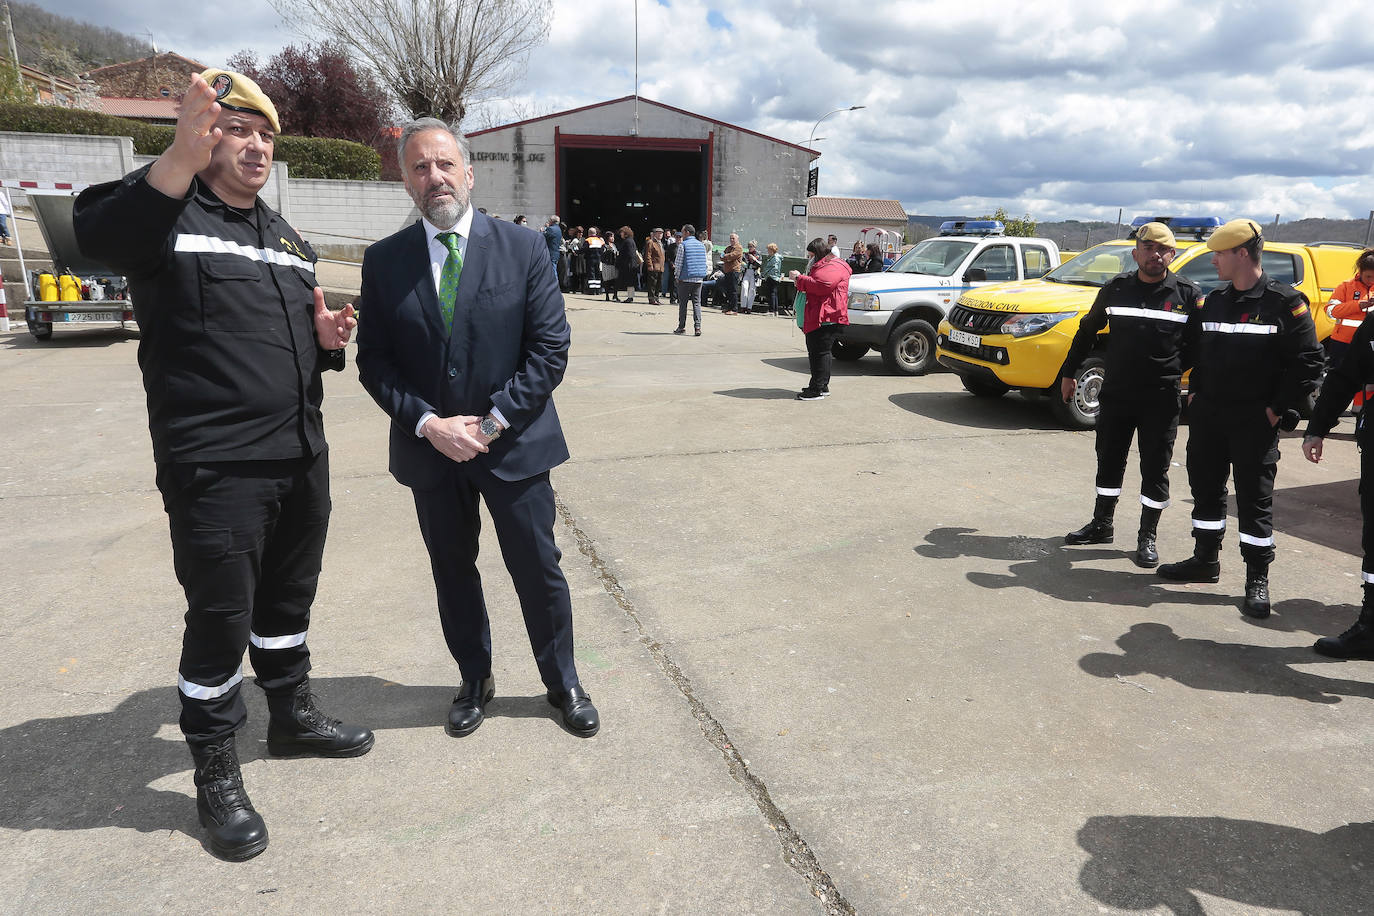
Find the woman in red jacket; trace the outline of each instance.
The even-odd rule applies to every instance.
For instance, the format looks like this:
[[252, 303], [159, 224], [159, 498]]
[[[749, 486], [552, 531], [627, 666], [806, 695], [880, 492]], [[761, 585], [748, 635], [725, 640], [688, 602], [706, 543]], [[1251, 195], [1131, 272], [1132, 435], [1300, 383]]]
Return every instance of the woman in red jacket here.
[[811, 373], [810, 382], [797, 396], [798, 400], [808, 401], [819, 400], [828, 396], [831, 371], [832, 348], [844, 325], [848, 324], [847, 304], [849, 279], [852, 272], [848, 264], [832, 254], [831, 248], [824, 239], [816, 238], [806, 247], [813, 259], [807, 273], [789, 272], [798, 291], [806, 294], [802, 328], [805, 333]]

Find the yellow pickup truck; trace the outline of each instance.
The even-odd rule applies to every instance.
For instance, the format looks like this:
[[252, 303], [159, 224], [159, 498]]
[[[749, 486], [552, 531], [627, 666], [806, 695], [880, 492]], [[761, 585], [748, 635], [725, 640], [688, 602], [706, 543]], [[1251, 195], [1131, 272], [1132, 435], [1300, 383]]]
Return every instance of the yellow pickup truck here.
[[[1077, 372], [1077, 394], [1067, 405], [1059, 395], [1059, 378], [1081, 318], [1088, 312], [1100, 288], [1115, 275], [1136, 268], [1131, 255], [1135, 242], [1130, 238], [1098, 244], [1065, 262], [1039, 279], [986, 286], [966, 291], [937, 328], [937, 361], [959, 375], [965, 389], [978, 396], [997, 397], [1015, 388], [1028, 395], [1046, 396], [1057, 418], [1070, 428], [1085, 429], [1095, 425], [1105, 365], [1099, 355], [1089, 355]], [[1324, 307], [1336, 285], [1352, 276], [1360, 246], [1335, 243], [1299, 244], [1266, 241], [1261, 263], [1269, 276], [1291, 285], [1308, 296], [1320, 341], [1328, 337], [1333, 324]], [[1204, 240], [1220, 219], [1171, 219], [1179, 251], [1170, 269], [1198, 284], [1205, 295], [1221, 285]], [[1110, 324], [1100, 334], [1099, 347], [1110, 332]]]

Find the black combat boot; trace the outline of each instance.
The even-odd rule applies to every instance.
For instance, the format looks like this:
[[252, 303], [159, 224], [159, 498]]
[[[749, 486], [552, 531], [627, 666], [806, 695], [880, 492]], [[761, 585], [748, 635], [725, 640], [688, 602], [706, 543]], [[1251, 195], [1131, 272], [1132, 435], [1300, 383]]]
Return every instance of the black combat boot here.
[[1374, 585], [1366, 584], [1363, 588], [1363, 602], [1359, 618], [1353, 626], [1337, 637], [1324, 637], [1315, 642], [1314, 649], [1318, 653], [1331, 658], [1374, 660]]
[[235, 747], [235, 737], [231, 736], [211, 745], [190, 746], [196, 766], [194, 780], [197, 790], [197, 807], [200, 824], [208, 830], [210, 848], [218, 856], [230, 861], [244, 861], [261, 853], [268, 846], [268, 833], [262, 817], [255, 811], [244, 787]]
[[1081, 528], [1066, 535], [1065, 543], [1069, 545], [1100, 544], [1111, 543], [1114, 537], [1113, 519], [1117, 498], [1098, 495], [1096, 499], [1093, 516], [1090, 522]]
[[1267, 573], [1269, 563], [1247, 562], [1247, 571], [1245, 589], [1245, 597], [1241, 610], [1244, 615], [1258, 619], [1267, 618], [1271, 612]]
[[275, 756], [293, 756], [308, 755], [326, 757], [354, 757], [364, 755], [374, 746], [374, 736], [368, 728], [343, 725], [340, 721], [326, 716], [317, 705], [306, 678], [288, 693], [267, 696], [270, 718], [267, 741], [268, 751]]
[[1219, 562], [1220, 540], [1213, 537], [1201, 538], [1195, 537], [1195, 545], [1194, 554], [1186, 560], [1161, 566], [1157, 570], [1159, 577], [1173, 581], [1214, 583], [1219, 581], [1220, 566]]
[[1134, 559], [1136, 564], [1143, 568], [1155, 568], [1160, 564], [1156, 544], [1157, 525], [1163, 510], [1143, 505], [1138, 536], [1137, 550]]

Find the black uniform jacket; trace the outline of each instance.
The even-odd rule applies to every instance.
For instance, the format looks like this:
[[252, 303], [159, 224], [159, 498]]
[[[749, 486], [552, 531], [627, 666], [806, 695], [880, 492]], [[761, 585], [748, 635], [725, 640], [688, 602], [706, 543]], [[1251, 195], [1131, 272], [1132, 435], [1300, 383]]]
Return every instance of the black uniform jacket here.
[[1063, 377], [1073, 377], [1094, 346], [1099, 330], [1110, 325], [1105, 354], [1106, 370], [1103, 388], [1113, 394], [1122, 395], [1177, 387], [1182, 373], [1191, 367], [1187, 331], [1188, 323], [1198, 321], [1199, 288], [1190, 281], [1168, 271], [1159, 283], [1141, 283], [1135, 270], [1117, 275], [1103, 286], [1089, 311], [1080, 322], [1062, 373]]
[[[1374, 321], [1365, 320], [1361, 323], [1339, 363], [1332, 368], [1323, 381], [1320, 394], [1311, 415], [1305, 435], [1325, 437], [1337, 423], [1340, 415], [1350, 403], [1355, 394], [1367, 385], [1374, 384]], [[1367, 407], [1362, 409], [1357, 425], [1357, 440], [1363, 449], [1374, 445], [1374, 424], [1368, 423]]]
[[1196, 366], [1190, 378], [1189, 392], [1215, 403], [1242, 405], [1251, 404], [1264, 405], [1280, 415], [1287, 409], [1300, 409], [1317, 384], [1325, 364], [1306, 296], [1291, 287], [1262, 274], [1254, 287], [1240, 293], [1229, 283], [1206, 296], [1191, 345]]
[[541, 235], [475, 212], [456, 295], [451, 334], [444, 329], [423, 223], [418, 222], [370, 246], [364, 255], [357, 360], [361, 384], [392, 419], [389, 468], [399, 484], [418, 489], [432, 489], [443, 482], [454, 463], [414, 431], [426, 411], [442, 417], [461, 415], [482, 416], [495, 407], [511, 426], [472, 461], [502, 480], [513, 481], [534, 477], [567, 460], [569, 454], [552, 397], [567, 367], [570, 338], [563, 299]]
[[156, 461], [198, 462], [292, 458], [317, 454], [326, 447], [321, 409], [323, 368], [343, 368], [343, 350], [326, 353], [318, 348], [313, 321], [314, 251], [281, 217], [258, 199], [251, 213], [228, 206], [196, 179], [183, 199], [169, 198], [146, 183], [147, 166], [117, 181], [88, 187], [76, 200], [72, 219], [82, 252], [127, 275], [141, 334], [139, 357], [147, 398], [150, 428]]

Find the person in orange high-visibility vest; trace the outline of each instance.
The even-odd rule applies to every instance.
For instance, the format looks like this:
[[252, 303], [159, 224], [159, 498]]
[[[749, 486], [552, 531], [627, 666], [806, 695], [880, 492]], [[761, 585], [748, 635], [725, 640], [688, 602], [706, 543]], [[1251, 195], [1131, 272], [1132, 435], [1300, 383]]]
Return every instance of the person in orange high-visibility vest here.
[[1330, 366], [1334, 368], [1343, 356], [1370, 306], [1371, 291], [1374, 287], [1374, 249], [1366, 249], [1356, 260], [1356, 275], [1336, 287], [1326, 307], [1328, 315], [1336, 322], [1326, 343]]

